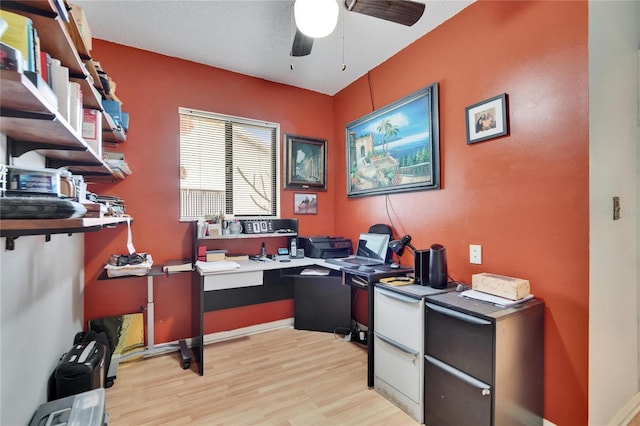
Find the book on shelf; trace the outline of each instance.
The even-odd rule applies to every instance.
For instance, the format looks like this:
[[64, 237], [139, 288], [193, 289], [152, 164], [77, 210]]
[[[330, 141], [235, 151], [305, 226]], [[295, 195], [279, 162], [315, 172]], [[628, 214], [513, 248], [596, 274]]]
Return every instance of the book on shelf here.
[[30, 62], [30, 58], [33, 59], [33, 27], [31, 19], [19, 14], [4, 10], [0, 10], [0, 17], [6, 22], [7, 26], [0, 39], [4, 43], [17, 49], [21, 53], [23, 62], [23, 70], [35, 71], [35, 66], [34, 62]]
[[79, 83], [75, 82], [69, 82], [69, 88], [70, 92], [69, 99], [69, 122], [72, 128], [80, 135], [82, 134], [83, 118], [83, 95], [81, 87]]
[[65, 22], [69, 22], [69, 18], [66, 6], [64, 0], [53, 0], [53, 5], [54, 3], [57, 12], [61, 19]]
[[51, 86], [58, 99], [58, 112], [69, 122], [70, 110], [70, 96], [69, 73], [69, 69], [61, 64], [60, 60], [52, 58], [51, 69]]
[[[84, 12], [83, 8], [75, 4], [71, 4], [71, 14], [77, 25], [80, 35], [89, 51], [93, 50], [92, 49], [92, 36], [88, 22]], [[68, 21], [68, 15], [67, 17], [67, 23]]]
[[103, 151], [103, 157], [105, 161], [109, 166], [112, 170], [121, 172], [125, 175], [129, 175], [132, 173], [129, 167], [124, 158], [124, 154], [122, 152], [112, 151]]
[[30, 54], [29, 61], [31, 65], [31, 71], [35, 72], [40, 74], [41, 70], [40, 59], [40, 40], [38, 36], [38, 33], [36, 28], [32, 26], [31, 32], [32, 40], [30, 44]]
[[40, 95], [56, 110], [58, 110], [58, 98], [56, 94], [46, 81], [45, 81], [41, 75], [35, 72], [27, 71], [22, 72], [33, 84], [37, 88]]
[[16, 47], [10, 46], [3, 42], [0, 42], [0, 68], [5, 70], [14, 71], [18, 73], [23, 73], [24, 67], [24, 63], [21, 52]]
[[[40, 74], [45, 82], [51, 86], [50, 78], [51, 60], [52, 59], [49, 53], [45, 51], [40, 51]], [[57, 106], [57, 101], [56, 104]]]
[[163, 266], [163, 272], [167, 273], [172, 272], [185, 272], [193, 270], [193, 266], [192, 262], [188, 259], [177, 259], [173, 260], [168, 260]]

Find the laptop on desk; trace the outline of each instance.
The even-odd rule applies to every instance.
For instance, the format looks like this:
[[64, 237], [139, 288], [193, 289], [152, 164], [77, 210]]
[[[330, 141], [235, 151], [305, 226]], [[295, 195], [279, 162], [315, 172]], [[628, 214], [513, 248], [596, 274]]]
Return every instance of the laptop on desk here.
[[344, 258], [336, 258], [326, 259], [326, 262], [345, 267], [370, 266], [381, 265], [385, 263], [389, 239], [389, 234], [362, 233], [359, 237], [355, 255]]

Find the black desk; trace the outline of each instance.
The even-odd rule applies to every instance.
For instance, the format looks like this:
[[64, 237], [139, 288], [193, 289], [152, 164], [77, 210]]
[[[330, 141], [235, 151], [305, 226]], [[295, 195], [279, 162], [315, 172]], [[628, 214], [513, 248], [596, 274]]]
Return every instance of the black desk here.
[[[281, 300], [294, 299], [294, 282], [304, 276], [297, 275], [298, 270], [311, 266], [320, 266], [339, 272], [339, 266], [328, 264], [321, 259], [303, 258], [301, 259], [291, 259], [287, 262], [274, 261], [268, 262], [260, 262], [249, 260], [235, 262], [241, 265], [239, 269], [224, 271], [203, 271], [199, 269], [193, 274], [192, 285], [192, 322], [191, 327], [193, 360], [198, 363], [198, 373], [203, 376], [204, 313], [217, 310]], [[318, 276], [309, 276], [315, 280]]]
[[[303, 258], [284, 263], [276, 261], [266, 263], [253, 261], [238, 261], [241, 267], [233, 271], [210, 272], [201, 272], [193, 274], [192, 307], [192, 346], [193, 358], [198, 364], [198, 373], [203, 376], [204, 313], [215, 310], [261, 303], [268, 301], [290, 299], [294, 298], [292, 272], [301, 267], [320, 266], [341, 272], [343, 285], [365, 290], [368, 292], [368, 323], [367, 338], [368, 346], [367, 387], [373, 387], [374, 374], [373, 333], [374, 329], [373, 306], [373, 291], [368, 291], [379, 279], [386, 277], [399, 276], [413, 272], [412, 268], [403, 267], [394, 269], [387, 265], [376, 266], [366, 270], [355, 268], [344, 268], [326, 262], [322, 259]], [[354, 281], [354, 277], [359, 277], [365, 281], [366, 286]]]
[[[413, 272], [413, 268], [404, 267], [392, 269], [389, 265], [381, 265], [373, 267], [374, 271], [366, 271], [356, 268], [342, 268], [343, 278], [343, 283], [350, 286], [368, 291], [368, 320], [367, 341], [368, 345], [367, 380], [367, 386], [371, 389], [374, 385], [374, 340], [373, 335], [375, 326], [374, 321], [374, 292], [368, 289], [373, 288], [374, 284], [382, 278], [405, 275]], [[366, 280], [367, 285], [363, 285], [354, 280], [354, 277], [359, 277]]]

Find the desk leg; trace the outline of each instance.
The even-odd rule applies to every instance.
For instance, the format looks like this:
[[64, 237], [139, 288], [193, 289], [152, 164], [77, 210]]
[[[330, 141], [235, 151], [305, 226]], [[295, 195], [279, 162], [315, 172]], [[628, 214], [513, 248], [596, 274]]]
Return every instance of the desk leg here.
[[190, 367], [191, 357], [190, 353], [185, 340], [180, 340], [179, 343], [180, 354], [182, 359], [183, 369], [187, 369]]
[[[155, 314], [153, 288], [153, 275], [147, 275], [148, 292], [147, 313], [147, 343], [146, 354], [153, 355], [156, 353], [155, 348], [155, 327], [154, 322]], [[188, 369], [191, 361], [191, 357], [185, 340], [179, 340], [179, 347], [180, 353], [182, 360], [183, 369]], [[117, 368], [117, 363], [115, 363], [115, 367]], [[114, 377], [115, 375], [115, 369], [114, 371]]]
[[197, 273], [192, 273], [192, 317], [191, 321], [192, 351], [194, 360], [198, 365], [198, 371], [201, 376], [204, 374], [203, 345], [203, 333], [204, 297], [204, 278]]
[[153, 276], [149, 275], [147, 277], [148, 292], [147, 313], [147, 349], [149, 353], [153, 353], [154, 345], [154, 311], [153, 288]]

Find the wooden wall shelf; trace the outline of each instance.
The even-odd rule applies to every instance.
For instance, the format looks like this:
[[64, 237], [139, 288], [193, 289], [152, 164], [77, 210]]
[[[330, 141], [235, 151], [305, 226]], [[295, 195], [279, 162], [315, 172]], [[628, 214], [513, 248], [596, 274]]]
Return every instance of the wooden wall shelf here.
[[15, 239], [21, 236], [36, 235], [46, 235], [48, 241], [51, 234], [67, 234], [91, 232], [96, 232], [101, 230], [105, 227], [114, 226], [134, 220], [130, 217], [124, 217], [83, 218], [61, 219], [5, 219], [0, 222], [0, 237], [7, 237], [6, 250], [13, 250], [15, 247]]

